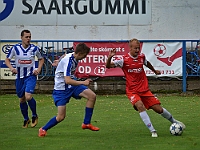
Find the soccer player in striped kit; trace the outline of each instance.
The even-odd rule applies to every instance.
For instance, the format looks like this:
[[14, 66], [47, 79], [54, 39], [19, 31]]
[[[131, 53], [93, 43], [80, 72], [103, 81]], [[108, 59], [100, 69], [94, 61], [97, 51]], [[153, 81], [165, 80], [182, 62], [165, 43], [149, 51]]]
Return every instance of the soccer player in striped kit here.
[[[21, 38], [22, 42], [19, 44], [14, 45], [9, 52], [6, 59], [5, 60], [6, 65], [7, 65], [13, 74], [16, 74], [16, 81], [15, 83], [17, 96], [19, 97], [20, 102], [20, 106], [21, 112], [24, 118], [24, 123], [22, 127], [27, 128], [29, 123], [31, 122], [31, 127], [35, 127], [37, 125], [38, 121], [38, 116], [36, 110], [36, 102], [32, 95], [36, 86], [37, 76], [39, 74], [44, 63], [44, 59], [39, 51], [38, 47], [30, 43], [31, 41], [31, 32], [28, 30], [23, 30], [21, 33]], [[30, 121], [28, 114], [28, 106], [29, 106], [32, 112], [32, 121]], [[39, 62], [37, 70], [35, 67], [35, 56], [37, 56]], [[11, 59], [14, 58], [15, 60], [15, 67], [11, 65]]]
[[160, 115], [168, 120], [172, 123], [179, 123], [182, 125], [183, 129], [185, 129], [185, 125], [181, 122], [175, 119], [166, 109], [162, 107], [160, 102], [151, 92], [148, 85], [148, 82], [143, 66], [144, 65], [153, 71], [156, 75], [160, 75], [161, 74], [159, 70], [155, 70], [154, 68], [148, 60], [147, 62], [145, 55], [142, 53], [140, 53], [140, 42], [136, 39], [131, 39], [129, 42], [129, 53], [125, 55], [120, 59], [118, 60], [111, 61], [112, 57], [116, 54], [116, 50], [114, 49], [109, 52], [108, 58], [106, 64], [106, 68], [111, 68], [120, 67], [123, 71], [125, 75], [126, 81], [126, 94], [131, 103], [135, 109], [136, 110], [138, 111], [141, 118], [144, 123], [151, 133], [153, 138], [154, 137], [158, 137], [157, 132], [153, 126], [149, 117], [146, 111], [146, 109], [151, 109], [153, 110]]
[[75, 71], [78, 66], [79, 61], [85, 58], [89, 54], [90, 50], [90, 48], [84, 43], [79, 43], [76, 47], [76, 48], [75, 52], [64, 55], [62, 59], [61, 59], [56, 63], [57, 67], [55, 73], [55, 79], [54, 77], [55, 82], [54, 86], [53, 95], [54, 102], [56, 106], [58, 111], [56, 116], [53, 117], [42, 127], [39, 130], [38, 136], [41, 137], [45, 137], [47, 134], [47, 130], [48, 130], [55, 126], [64, 120], [66, 116], [66, 106], [69, 102], [71, 98], [72, 97], [76, 99], [80, 99], [83, 97], [87, 99], [86, 105], [85, 108], [85, 115], [81, 128], [84, 129], [88, 129], [92, 131], [97, 131], [101, 130], [97, 127], [91, 124], [91, 120], [96, 100], [96, 95], [92, 90], [87, 87], [92, 81], [91, 79], [87, 79], [84, 81], [79, 81], [77, 80], [75, 75]]

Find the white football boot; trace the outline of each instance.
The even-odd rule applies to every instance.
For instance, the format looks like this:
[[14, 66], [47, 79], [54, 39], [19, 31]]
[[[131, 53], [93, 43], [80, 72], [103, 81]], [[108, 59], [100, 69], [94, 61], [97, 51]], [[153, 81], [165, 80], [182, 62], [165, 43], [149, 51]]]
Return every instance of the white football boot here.
[[152, 131], [154, 132], [150, 132], [152, 133], [152, 137], [155, 137], [153, 138], [158, 137], [157, 132], [156, 131]]
[[185, 129], [186, 128], [185, 124], [184, 124], [181, 122], [177, 120], [175, 120], [175, 122], [181, 124], [182, 128]]

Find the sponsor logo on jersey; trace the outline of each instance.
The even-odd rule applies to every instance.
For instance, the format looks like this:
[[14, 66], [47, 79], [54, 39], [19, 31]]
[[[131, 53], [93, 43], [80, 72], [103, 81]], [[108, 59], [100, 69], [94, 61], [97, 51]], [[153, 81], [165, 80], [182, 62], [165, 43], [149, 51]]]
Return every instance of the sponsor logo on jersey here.
[[18, 63], [21, 64], [31, 64], [32, 62], [32, 60], [19, 60]]
[[135, 69], [128, 69], [128, 72], [134, 73], [138, 73], [142, 72], [142, 68], [137, 68]]

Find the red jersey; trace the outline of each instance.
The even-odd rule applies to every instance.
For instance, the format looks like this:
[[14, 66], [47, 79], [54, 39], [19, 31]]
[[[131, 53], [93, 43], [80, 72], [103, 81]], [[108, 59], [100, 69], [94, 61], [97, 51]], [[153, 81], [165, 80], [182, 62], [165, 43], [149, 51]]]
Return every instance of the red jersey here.
[[144, 54], [140, 53], [137, 57], [133, 57], [129, 54], [124, 55], [121, 60], [115, 60], [114, 63], [116, 66], [121, 67], [125, 75], [126, 79], [126, 92], [129, 93], [137, 93], [144, 92], [149, 90], [148, 81], [144, 70], [143, 65], [146, 65], [147, 63], [146, 59]]

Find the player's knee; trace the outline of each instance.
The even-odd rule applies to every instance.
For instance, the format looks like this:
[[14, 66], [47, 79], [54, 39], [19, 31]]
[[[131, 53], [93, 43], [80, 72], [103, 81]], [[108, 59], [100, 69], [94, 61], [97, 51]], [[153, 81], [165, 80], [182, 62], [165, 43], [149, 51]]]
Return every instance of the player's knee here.
[[146, 110], [144, 106], [145, 105], [139, 105], [134, 107], [135, 109], [136, 110], [140, 112], [142, 112]]
[[32, 94], [25, 94], [25, 99], [28, 101], [32, 99]]
[[20, 103], [22, 103], [26, 102], [25, 96], [24, 96], [20, 98], [19, 99]]
[[163, 113], [163, 111], [162, 107], [159, 107], [157, 110], [158, 115], [159, 114]]
[[140, 104], [136, 105], [133, 106], [135, 110], [140, 112], [145, 111], [145, 109], [144, 105]]
[[95, 102], [96, 100], [96, 94], [95, 93], [91, 93], [88, 99]]
[[140, 112], [147, 110], [146, 109], [144, 105], [141, 101], [139, 101], [135, 103], [134, 108], [136, 110]]
[[152, 108], [155, 112], [159, 114], [163, 113], [163, 108], [159, 105], [156, 105], [152, 106]]

